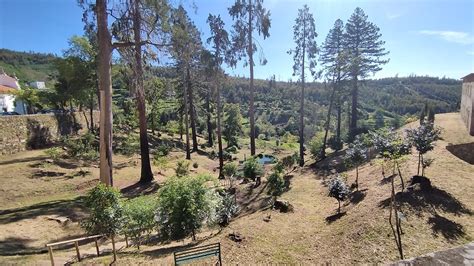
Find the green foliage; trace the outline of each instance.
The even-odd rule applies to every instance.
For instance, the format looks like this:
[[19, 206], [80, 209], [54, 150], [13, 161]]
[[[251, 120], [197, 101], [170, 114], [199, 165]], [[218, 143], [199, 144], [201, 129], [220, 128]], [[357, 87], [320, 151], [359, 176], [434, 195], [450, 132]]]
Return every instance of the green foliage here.
[[237, 173], [237, 165], [234, 163], [231, 162], [226, 164], [223, 167], [223, 172], [222, 172], [224, 176], [229, 178], [233, 176]]
[[349, 195], [350, 191], [348, 187], [344, 181], [342, 180], [340, 176], [337, 176], [329, 181], [328, 188], [329, 192], [329, 196], [334, 198], [338, 201], [339, 205], [338, 213], [339, 211], [340, 213], [340, 202], [346, 199], [347, 196]]
[[310, 151], [310, 152], [312, 155], [316, 160], [320, 158], [321, 152], [322, 146], [323, 148], [324, 136], [324, 132], [319, 132], [315, 134], [309, 143]]
[[87, 133], [83, 135], [78, 137], [68, 137], [63, 140], [64, 145], [67, 153], [70, 157], [79, 158], [86, 160], [96, 160], [99, 156], [99, 142], [95, 134]]
[[226, 141], [229, 146], [238, 146], [238, 138], [242, 133], [242, 119], [240, 111], [240, 108], [238, 104], [228, 104], [224, 107], [226, 114], [224, 121], [223, 133], [223, 137]]
[[200, 176], [196, 177], [184, 176], [182, 177], [173, 177], [167, 180], [163, 187], [159, 191], [157, 217], [162, 237], [166, 239], [181, 239], [191, 235], [194, 237], [197, 232], [205, 223], [210, 224], [217, 222], [218, 218], [216, 211], [221, 204], [219, 195], [205, 185], [207, 181], [212, 179], [208, 176]]
[[169, 163], [169, 161], [167, 157], [166, 156], [156, 155], [153, 158], [153, 165], [157, 167], [161, 171], [166, 169]]
[[54, 160], [58, 160], [62, 155], [63, 154], [63, 150], [59, 147], [51, 147], [53, 148], [49, 148], [44, 151], [46, 155], [50, 157], [50, 158]]
[[236, 201], [235, 197], [236, 196], [229, 193], [224, 193], [222, 196], [221, 200], [221, 204], [219, 205], [217, 215], [218, 213], [218, 218], [220, 219], [219, 224], [222, 225], [227, 225], [230, 221], [239, 211], [239, 207]]
[[230, 146], [228, 147], [224, 150], [230, 153], [236, 154], [238, 152], [238, 148], [235, 146]]
[[256, 158], [252, 157], [251, 157], [244, 162], [243, 167], [243, 173], [244, 177], [252, 180], [256, 180], [258, 176], [260, 176], [264, 174], [263, 168]]
[[189, 170], [190, 162], [187, 160], [179, 160], [177, 163], [175, 171], [176, 172], [176, 176], [179, 177], [188, 176], [189, 174]]
[[275, 169], [275, 170], [268, 178], [268, 189], [269, 187], [268, 193], [272, 195], [273, 196], [280, 196], [284, 191], [286, 187], [285, 185], [285, 181], [283, 177], [283, 173]]
[[125, 134], [127, 135], [122, 135], [116, 136], [114, 140], [115, 144], [114, 148], [114, 152], [116, 152], [123, 155], [130, 156], [138, 152], [139, 150], [140, 145], [139, 140], [139, 136], [134, 134]]
[[425, 123], [414, 129], [408, 129], [406, 132], [407, 136], [411, 143], [416, 149], [420, 154], [424, 154], [433, 149], [434, 147], [434, 142], [440, 138], [441, 131], [430, 123]]
[[157, 208], [157, 199], [152, 196], [143, 196], [125, 201], [123, 205], [123, 210], [124, 222], [122, 232], [128, 236], [134, 239], [138, 247], [140, 242], [140, 237], [144, 234], [148, 236], [154, 230], [157, 225], [155, 218], [155, 212]]
[[345, 159], [344, 157], [346, 165], [358, 167], [360, 165], [367, 159], [367, 147], [361, 139], [360, 139], [358, 135], [355, 140], [349, 147], [346, 152]]
[[91, 235], [96, 234], [104, 234], [108, 236], [112, 236], [118, 234], [122, 228], [123, 216], [123, 210], [120, 201], [120, 195], [119, 191], [112, 187], [108, 187], [101, 183], [100, 183], [87, 194], [84, 202], [89, 215], [81, 223], [81, 225], [87, 233]]

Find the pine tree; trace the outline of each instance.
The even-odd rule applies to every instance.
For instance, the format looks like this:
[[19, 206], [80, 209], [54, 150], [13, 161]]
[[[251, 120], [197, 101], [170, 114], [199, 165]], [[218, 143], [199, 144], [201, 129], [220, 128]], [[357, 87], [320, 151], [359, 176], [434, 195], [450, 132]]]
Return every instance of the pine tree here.
[[324, 70], [327, 79], [331, 80], [332, 91], [330, 99], [330, 104], [328, 110], [326, 125], [321, 157], [324, 158], [330, 121], [330, 117], [335, 97], [338, 97], [337, 102], [338, 113], [337, 120], [337, 125], [336, 142], [341, 143], [340, 131], [341, 117], [341, 96], [341, 84], [347, 74], [347, 58], [344, 43], [344, 25], [342, 20], [338, 19], [330, 30], [321, 48], [321, 53], [320, 60]]
[[344, 42], [348, 53], [349, 65], [349, 72], [353, 85], [351, 93], [352, 98], [351, 121], [349, 131], [350, 138], [353, 139], [357, 133], [357, 127], [358, 115], [357, 111], [358, 103], [358, 91], [359, 81], [381, 70], [381, 66], [387, 63], [390, 60], [384, 58], [389, 52], [383, 47], [385, 43], [381, 38], [380, 30], [376, 25], [369, 21], [367, 16], [362, 9], [358, 7], [351, 16], [345, 26]]
[[[234, 30], [232, 38], [233, 45], [231, 53], [232, 57], [230, 64], [234, 67], [241, 58], [246, 58], [249, 60], [243, 65], [248, 65], [250, 72], [250, 98], [249, 109], [250, 131], [250, 136], [251, 156], [255, 155], [255, 128], [254, 105], [254, 61], [253, 56], [257, 49], [257, 46], [252, 36], [255, 30], [266, 39], [270, 36], [269, 29], [271, 25], [270, 16], [270, 12], [263, 7], [263, 0], [236, 0], [233, 6], [229, 8], [229, 15], [233, 18], [234, 22], [233, 28]], [[265, 64], [266, 60], [262, 58], [261, 63]]]
[[300, 155], [299, 162], [300, 166], [304, 166], [304, 105], [305, 73], [306, 68], [310, 69], [311, 76], [316, 77], [316, 73], [315, 68], [317, 63], [316, 58], [318, 51], [317, 45], [315, 40], [317, 36], [314, 18], [310, 12], [308, 6], [304, 4], [304, 7], [298, 11], [298, 16], [295, 21], [295, 25], [293, 26], [294, 34], [294, 40], [296, 44], [296, 48], [288, 52], [293, 55], [294, 64], [293, 67], [293, 76], [299, 76], [301, 83], [300, 108], [299, 135], [300, 150], [299, 151]]
[[221, 16], [215, 16], [210, 14], [207, 21], [210, 27], [211, 37], [208, 38], [207, 42], [212, 44], [214, 62], [215, 88], [216, 92], [217, 118], [217, 136], [218, 144], [219, 166], [219, 177], [222, 177], [223, 165], [223, 158], [222, 135], [221, 125], [222, 113], [221, 97], [220, 92], [222, 71], [221, 66], [225, 59], [226, 54], [231, 45], [227, 31], [224, 28], [224, 23], [220, 17]]

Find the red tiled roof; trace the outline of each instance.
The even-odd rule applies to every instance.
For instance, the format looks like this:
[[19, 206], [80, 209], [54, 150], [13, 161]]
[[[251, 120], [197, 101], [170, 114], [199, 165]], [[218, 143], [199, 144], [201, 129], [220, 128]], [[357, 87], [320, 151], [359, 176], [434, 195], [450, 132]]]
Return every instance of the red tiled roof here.
[[17, 90], [3, 85], [0, 85], [0, 94], [11, 94], [15, 92]]
[[463, 82], [474, 82], [474, 73], [472, 73], [462, 78]]

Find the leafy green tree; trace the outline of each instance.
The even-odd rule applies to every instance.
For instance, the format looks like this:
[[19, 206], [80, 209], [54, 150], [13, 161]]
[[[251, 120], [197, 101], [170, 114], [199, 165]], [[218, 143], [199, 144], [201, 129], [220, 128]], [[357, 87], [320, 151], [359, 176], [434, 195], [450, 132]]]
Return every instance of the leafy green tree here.
[[347, 53], [345, 49], [344, 38], [344, 23], [339, 19], [335, 21], [333, 28], [331, 28], [324, 42], [321, 47], [320, 56], [320, 61], [323, 67], [323, 71], [325, 72], [325, 76], [331, 81], [332, 90], [326, 125], [326, 129], [324, 146], [326, 146], [327, 133], [329, 128], [331, 111], [334, 103], [334, 99], [336, 96], [337, 118], [336, 135], [335, 143], [337, 144], [342, 143], [341, 138], [341, 117], [343, 96], [342, 85], [343, 82], [347, 76]]
[[181, 239], [191, 235], [194, 241], [197, 232], [205, 223], [210, 224], [217, 222], [218, 218], [216, 211], [221, 204], [219, 195], [214, 191], [207, 187], [205, 183], [212, 179], [208, 176], [199, 176], [195, 177], [186, 176], [182, 177], [171, 177], [158, 192], [158, 201], [157, 216], [158, 222], [162, 236], [166, 239]]
[[260, 178], [262, 174], [263, 176], [264, 171], [262, 165], [258, 162], [256, 158], [252, 157], [251, 157], [244, 162], [243, 167], [243, 173], [244, 177], [255, 181], [257, 186], [260, 184]]
[[228, 34], [224, 27], [224, 23], [220, 17], [220, 15], [216, 16], [209, 14], [207, 21], [210, 27], [211, 36], [207, 40], [207, 44], [212, 44], [214, 64], [213, 65], [215, 68], [214, 75], [216, 95], [217, 123], [217, 137], [218, 143], [219, 165], [219, 176], [222, 176], [223, 162], [222, 132], [221, 127], [222, 112], [221, 95], [221, 83], [223, 71], [221, 71], [221, 66], [224, 61], [229, 50], [231, 45]]
[[345, 26], [344, 42], [348, 53], [349, 65], [349, 76], [351, 77], [353, 85], [351, 93], [352, 101], [351, 105], [350, 136], [351, 138], [355, 137], [357, 128], [358, 116], [358, 106], [359, 80], [367, 77], [371, 74], [375, 73], [381, 70], [381, 66], [389, 62], [384, 58], [389, 52], [383, 47], [385, 43], [381, 38], [380, 29], [374, 24], [368, 20], [368, 17], [361, 8], [357, 7], [347, 22]]
[[285, 188], [285, 182], [282, 171], [275, 170], [268, 178], [268, 193], [275, 197], [279, 196], [284, 192]]
[[237, 173], [237, 165], [234, 163], [230, 162], [230, 163], [225, 164], [222, 171], [223, 176], [229, 179], [230, 183], [230, 188], [234, 187], [233, 186], [234, 181], [236, 173]]
[[[269, 31], [271, 26], [270, 13], [263, 6], [263, 0], [236, 0], [233, 6], [229, 8], [229, 13], [233, 20], [234, 20], [232, 41], [233, 41], [232, 53], [232, 58], [229, 63], [234, 67], [241, 58], [246, 58], [249, 60], [243, 65], [248, 65], [250, 72], [250, 97], [249, 110], [250, 132], [250, 141], [251, 155], [254, 156], [256, 148], [255, 143], [254, 90], [254, 59], [253, 57], [257, 46], [253, 37], [254, 30], [265, 39], [270, 36]], [[266, 59], [262, 59], [260, 63], [264, 64], [266, 63]]]
[[307, 67], [314, 78], [316, 74], [315, 68], [317, 63], [316, 56], [318, 52], [316, 41], [317, 34], [313, 14], [309, 12], [309, 7], [305, 4], [303, 8], [298, 10], [298, 16], [295, 21], [295, 25], [293, 26], [294, 34], [294, 40], [296, 44], [296, 48], [288, 52], [293, 55], [294, 64], [293, 67], [293, 75], [298, 76], [301, 83], [300, 110], [299, 133], [299, 138], [300, 147], [299, 154], [300, 158], [299, 162], [300, 166], [304, 166], [304, 101], [305, 97], [304, 93], [305, 87], [305, 71]]
[[350, 146], [347, 150], [346, 152], [345, 159], [346, 164], [350, 166], [354, 166], [356, 169], [356, 188], [358, 189], [359, 186], [358, 181], [359, 171], [359, 167], [362, 163], [366, 161], [367, 157], [367, 149], [364, 143], [358, 138], [356, 138], [356, 139]]
[[123, 205], [123, 210], [124, 222], [122, 232], [133, 239], [138, 249], [140, 248], [141, 240], [143, 234], [145, 234], [148, 239], [150, 235], [156, 227], [157, 225], [155, 218], [155, 214], [157, 207], [157, 201], [155, 197], [149, 196], [144, 196], [128, 200]]
[[349, 194], [351, 192], [345, 183], [341, 178], [341, 177], [337, 176], [329, 181], [328, 187], [329, 191], [329, 196], [335, 198], [338, 202], [339, 206], [338, 207], [338, 213], [340, 213], [341, 201], [344, 201]]
[[238, 104], [227, 104], [225, 107], [226, 114], [224, 122], [223, 138], [226, 140], [228, 147], [233, 146], [238, 146], [238, 137], [242, 132], [242, 126], [240, 108]]
[[317, 132], [313, 137], [309, 143], [310, 152], [315, 160], [320, 160], [323, 158], [321, 157], [324, 140], [324, 133], [322, 132]]
[[420, 173], [421, 166], [423, 159], [423, 155], [430, 151], [434, 149], [434, 142], [440, 139], [441, 130], [435, 127], [430, 123], [425, 123], [414, 129], [408, 129], [406, 132], [408, 138], [412, 144], [418, 152], [418, 166], [417, 175], [421, 174]]

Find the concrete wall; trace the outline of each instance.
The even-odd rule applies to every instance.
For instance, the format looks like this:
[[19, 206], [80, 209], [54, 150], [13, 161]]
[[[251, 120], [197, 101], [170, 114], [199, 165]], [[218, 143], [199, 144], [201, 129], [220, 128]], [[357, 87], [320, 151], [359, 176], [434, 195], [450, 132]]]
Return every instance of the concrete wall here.
[[[87, 132], [90, 118], [89, 112], [86, 112], [86, 116], [81, 112], [77, 112], [73, 114], [40, 114], [30, 115], [8, 116], [0, 116], [0, 155], [11, 154], [28, 149], [33, 149], [46, 147], [51, 144], [62, 136], [73, 134], [81, 134]], [[99, 116], [99, 112], [94, 112], [94, 123], [98, 128]]]
[[462, 94], [460, 111], [462, 119], [467, 128], [470, 135], [474, 135], [474, 112], [473, 114], [474, 108], [473, 110], [474, 104], [474, 82], [464, 82], [462, 86]]

